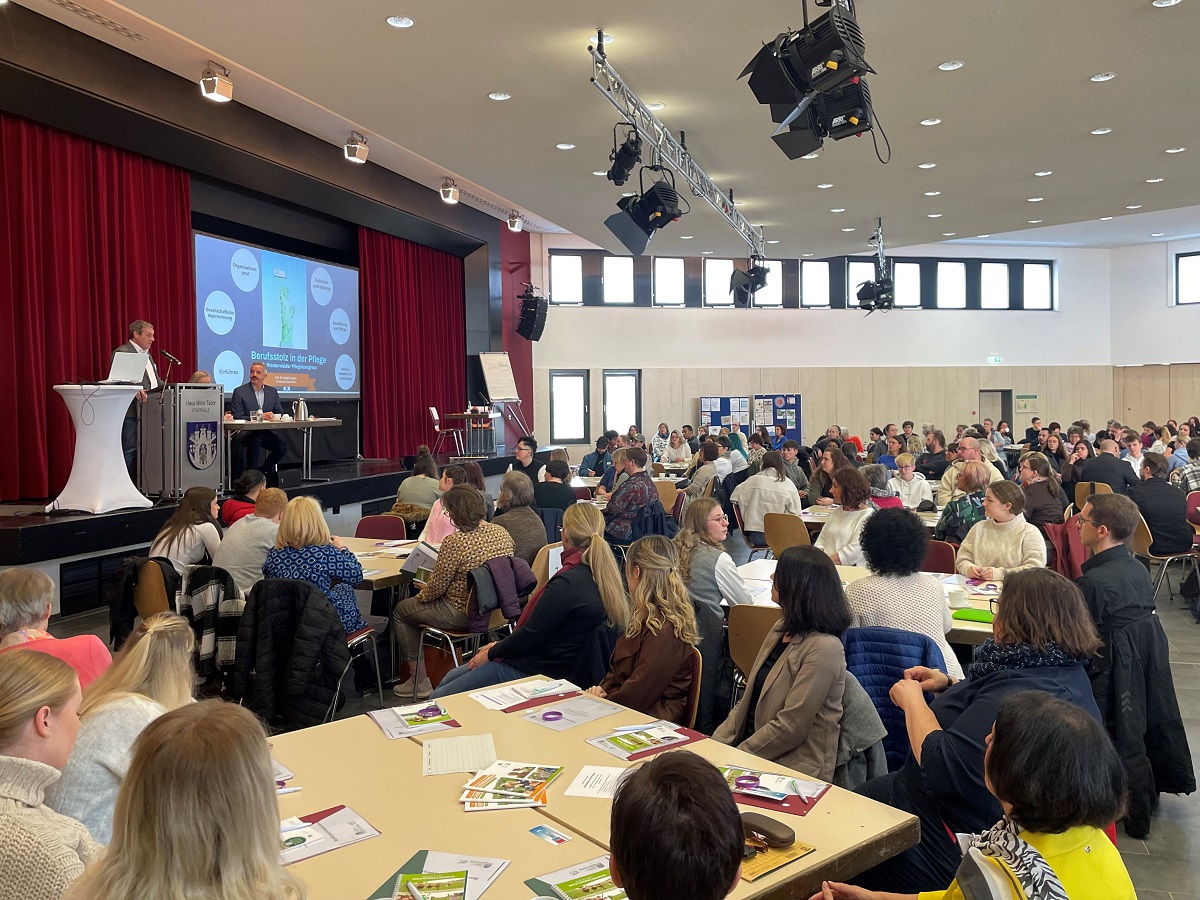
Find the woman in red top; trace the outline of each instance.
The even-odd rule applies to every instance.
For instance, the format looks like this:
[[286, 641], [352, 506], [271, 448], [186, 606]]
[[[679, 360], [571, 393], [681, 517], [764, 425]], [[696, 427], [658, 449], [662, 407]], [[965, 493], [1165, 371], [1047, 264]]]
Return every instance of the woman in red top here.
[[224, 501], [221, 507], [220, 516], [223, 525], [227, 528], [240, 519], [254, 512], [257, 497], [266, 485], [265, 475], [257, 469], [248, 469], [232, 484], [233, 496]]

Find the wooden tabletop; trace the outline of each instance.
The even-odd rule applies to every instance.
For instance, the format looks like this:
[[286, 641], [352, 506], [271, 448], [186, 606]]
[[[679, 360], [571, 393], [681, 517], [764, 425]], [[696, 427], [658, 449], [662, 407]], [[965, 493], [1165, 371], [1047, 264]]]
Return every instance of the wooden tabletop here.
[[[812, 533], [820, 532], [829, 517], [833, 507], [812, 506], [803, 510], [800, 517]], [[940, 512], [918, 512], [911, 510], [915, 513], [925, 526], [932, 532], [940, 516]]]
[[[356, 587], [365, 590], [383, 590], [411, 579], [409, 573], [402, 573], [401, 569], [405, 562], [407, 555], [398, 557], [391, 554], [396, 549], [404, 549], [381, 546], [390, 542], [371, 538], [342, 537], [341, 539], [348, 549], [355, 553], [364, 571], [364, 579]], [[407, 547], [417, 547], [417, 541], [412, 541]], [[363, 558], [362, 553], [379, 554]]]

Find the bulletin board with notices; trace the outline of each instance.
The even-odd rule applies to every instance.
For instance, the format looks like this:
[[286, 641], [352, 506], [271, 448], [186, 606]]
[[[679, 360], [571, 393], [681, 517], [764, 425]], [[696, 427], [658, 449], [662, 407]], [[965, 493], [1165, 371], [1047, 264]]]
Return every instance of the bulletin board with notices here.
[[732, 428], [737, 425], [744, 435], [753, 429], [751, 399], [744, 397], [700, 397], [700, 407], [699, 424], [708, 426], [714, 433], [721, 427]]
[[774, 438], [774, 426], [779, 425], [785, 429], [785, 439], [791, 439], [802, 445], [802, 398], [800, 394], [793, 393], [755, 394], [752, 405], [753, 417], [753, 428], [763, 424]]

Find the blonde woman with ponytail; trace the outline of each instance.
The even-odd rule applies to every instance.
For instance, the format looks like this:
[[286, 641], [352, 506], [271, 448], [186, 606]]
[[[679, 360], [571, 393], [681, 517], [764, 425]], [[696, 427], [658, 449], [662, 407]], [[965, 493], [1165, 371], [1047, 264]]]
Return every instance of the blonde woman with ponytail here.
[[71, 666], [55, 657], [23, 648], [0, 654], [0, 897], [24, 900], [57, 900], [101, 850], [91, 839], [83, 825], [46, 807], [43, 800], [44, 789], [57, 779], [70, 754], [79, 730], [78, 710], [82, 698], [78, 678]]
[[285, 870], [280, 859], [279, 816], [266, 734], [253, 715], [239, 706], [214, 700], [185, 705], [164, 714], [144, 729], [133, 746], [132, 760], [115, 805], [112, 840], [98, 863], [87, 870], [62, 900], [305, 900], [304, 884]]
[[191, 703], [195, 681], [193, 661], [194, 637], [188, 620], [173, 613], [159, 613], [143, 620], [112, 664], [85, 692], [79, 712], [81, 724], [79, 738], [59, 780], [45, 792], [48, 806], [83, 823], [99, 843], [108, 844], [112, 834], [113, 806], [129, 765], [132, 744], [146, 726], [169, 710]]
[[432, 696], [436, 698], [469, 691], [536, 674], [556, 679], [568, 677], [584, 688], [597, 683], [606, 671], [609, 655], [618, 634], [625, 631], [631, 616], [619, 569], [604, 536], [604, 518], [596, 506], [580, 502], [564, 512], [562, 568], [530, 599], [512, 635], [484, 646], [464, 665], [449, 672]]
[[676, 550], [671, 541], [663, 536], [651, 535], [634, 542], [626, 557], [626, 576], [632, 599], [632, 613], [624, 635], [617, 641], [606, 678], [587, 692], [651, 716], [685, 725], [687, 700], [692, 686], [693, 647], [700, 643], [695, 614], [686, 589], [676, 570]]

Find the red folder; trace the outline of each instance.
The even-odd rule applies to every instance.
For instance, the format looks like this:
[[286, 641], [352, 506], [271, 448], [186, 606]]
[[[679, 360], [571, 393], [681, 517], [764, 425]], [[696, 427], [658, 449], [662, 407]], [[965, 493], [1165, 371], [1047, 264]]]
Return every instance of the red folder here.
[[825, 786], [816, 798], [810, 800], [797, 796], [791, 796], [785, 801], [781, 801], [735, 792], [734, 797], [736, 804], [755, 807], [775, 812], [800, 816], [804, 816], [810, 811], [829, 789], [829, 784]]
[[511, 713], [523, 711], [550, 703], [556, 701], [580, 696], [580, 691], [572, 691], [563, 693], [541, 695], [503, 709], [504, 713]]
[[673, 750], [704, 739], [707, 736], [691, 729], [681, 727], [677, 729], [678, 733], [682, 734], [686, 736], [686, 740], [661, 747], [648, 749], [632, 755], [628, 758], [629, 763], [641, 760], [666, 750]]

